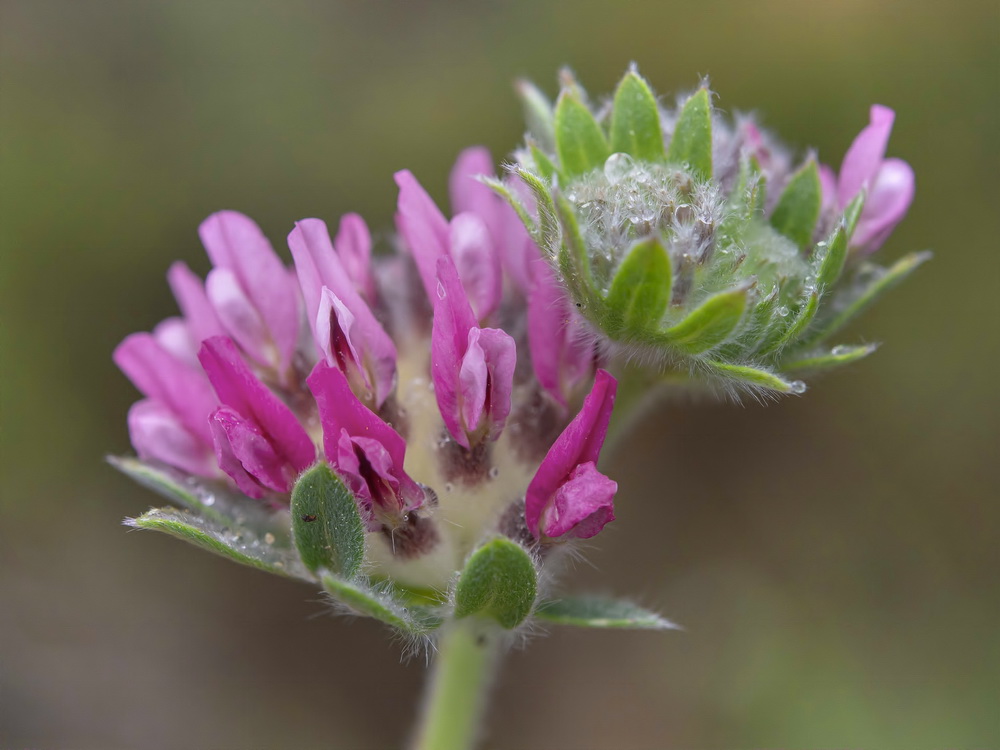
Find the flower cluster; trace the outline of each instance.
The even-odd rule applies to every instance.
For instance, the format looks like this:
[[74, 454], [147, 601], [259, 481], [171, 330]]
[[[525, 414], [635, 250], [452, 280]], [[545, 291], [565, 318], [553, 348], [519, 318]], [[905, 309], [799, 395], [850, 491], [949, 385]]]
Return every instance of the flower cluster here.
[[874, 346], [826, 347], [824, 342], [880, 293], [909, 273], [928, 256], [917, 253], [884, 270], [868, 260], [907, 212], [914, 195], [914, 173], [904, 161], [884, 157], [894, 118], [892, 110], [875, 105], [869, 123], [846, 153], [839, 176], [810, 154], [797, 164], [787, 149], [746, 115], [729, 120], [713, 109], [711, 92], [704, 86], [671, 107], [663, 107], [634, 68], [623, 78], [610, 102], [593, 108], [579, 83], [567, 72], [555, 106], [527, 83], [521, 89], [529, 114], [529, 136], [511, 169], [531, 192], [530, 202], [499, 182], [493, 186], [515, 207], [590, 325], [603, 335], [604, 351], [675, 371], [679, 370], [732, 391], [803, 392], [805, 383], [788, 378], [853, 361], [870, 353]]
[[228, 487], [278, 513], [289, 508], [298, 480], [318, 463], [330, 467], [349, 492], [368, 535], [368, 575], [393, 577], [424, 588], [445, 588], [468, 554], [486, 539], [507, 533], [540, 555], [557, 542], [594, 536], [612, 519], [616, 484], [595, 468], [615, 400], [616, 382], [599, 364], [593, 340], [582, 333], [580, 320], [515, 212], [480, 180], [494, 176], [488, 152], [476, 147], [461, 154], [450, 179], [453, 216], [448, 219], [409, 171], [397, 173], [400, 252], [384, 257], [373, 256], [369, 230], [359, 215], [345, 215], [333, 240], [321, 219], [299, 220], [287, 238], [295, 268], [287, 268], [253, 220], [232, 210], [214, 214], [201, 225], [200, 236], [213, 266], [204, 283], [180, 262], [167, 275], [183, 315], [163, 321], [152, 333], [132, 333], [115, 349], [114, 360], [145, 397], [131, 408], [128, 422], [132, 443], [147, 470], [177, 471], [205, 486]]
[[606, 105], [596, 109], [568, 73], [555, 106], [531, 85], [522, 85], [530, 135], [501, 180], [487, 151], [474, 147], [461, 153], [450, 178], [451, 219], [446, 216], [409, 171], [399, 171], [395, 251], [376, 255], [364, 219], [346, 214], [333, 238], [322, 219], [299, 220], [286, 239], [295, 267], [287, 268], [253, 220], [232, 210], [213, 214], [199, 232], [213, 267], [204, 282], [180, 262], [167, 275], [182, 314], [121, 342], [113, 358], [144, 396], [129, 412], [128, 427], [138, 459], [112, 459], [125, 472], [165, 494], [184, 509], [155, 509], [127, 523], [168, 533], [247, 565], [320, 583], [341, 605], [417, 635], [471, 615], [513, 630], [530, 618], [594, 627], [669, 628], [671, 623], [632, 604], [592, 598], [548, 598], [553, 568], [574, 540], [594, 537], [613, 519], [617, 484], [598, 469], [621, 377], [626, 411], [676, 370], [725, 389], [801, 393], [806, 386], [788, 374], [818, 371], [867, 356], [874, 346], [828, 346], [825, 340], [928, 257], [916, 253], [883, 270], [869, 260], [907, 211], [914, 193], [914, 173], [904, 161], [884, 158], [894, 113], [876, 105], [837, 174], [810, 155], [801, 163], [748, 116], [729, 121], [716, 113], [706, 87], [664, 108], [642, 78], [631, 69]]

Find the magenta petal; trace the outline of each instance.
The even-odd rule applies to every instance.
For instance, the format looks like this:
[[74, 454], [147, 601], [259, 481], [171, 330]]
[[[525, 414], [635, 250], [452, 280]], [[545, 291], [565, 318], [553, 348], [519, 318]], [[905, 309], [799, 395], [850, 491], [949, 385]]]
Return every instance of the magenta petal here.
[[234, 273], [240, 286], [262, 319], [278, 354], [278, 366], [283, 372], [290, 365], [297, 342], [299, 329], [299, 314], [296, 290], [281, 261], [260, 229], [249, 217], [234, 211], [223, 211], [212, 215], [200, 225], [199, 233], [208, 254], [216, 268], [228, 269]]
[[246, 295], [235, 273], [227, 268], [216, 268], [209, 273], [206, 280], [206, 292], [226, 332], [254, 361], [263, 366], [269, 366], [274, 364], [270, 355], [269, 338], [263, 321], [253, 303]]
[[[499, 209], [499, 229], [495, 236], [495, 243], [502, 266], [520, 290], [526, 293], [532, 288], [536, 264], [544, 262], [540, 249], [533, 241], [517, 213], [506, 202], [502, 202]], [[533, 209], [535, 201], [522, 181], [508, 179], [505, 184], [521, 202]]]
[[[488, 374], [487, 389], [484, 407], [490, 426], [487, 436], [491, 441], [497, 439], [502, 431], [511, 408], [514, 372], [516, 364], [516, 346], [512, 337], [500, 329], [485, 328], [478, 331], [477, 346], [482, 349]], [[470, 331], [470, 350], [472, 339], [472, 331]]]
[[469, 331], [476, 326], [476, 321], [455, 267], [448, 255], [439, 259], [437, 266], [436, 298], [432, 331], [431, 352], [432, 375], [438, 407], [448, 431], [457, 442], [466, 448], [470, 447], [459, 413], [459, 374], [468, 344]]
[[[404, 507], [415, 508], [422, 502], [423, 494], [419, 486], [403, 471], [406, 444], [402, 437], [389, 425], [361, 403], [352, 391], [344, 374], [324, 361], [320, 361], [307, 379], [307, 383], [316, 401], [323, 432], [324, 451], [328, 460], [339, 470], [361, 476], [357, 459], [349, 457], [343, 441], [344, 434], [355, 442], [359, 439], [373, 440], [382, 446], [392, 466], [391, 471]], [[367, 498], [377, 498], [378, 492], [368, 491]]]
[[233, 480], [239, 490], [247, 496], [258, 499], [265, 497], [270, 491], [245, 469], [233, 450], [223, 421], [217, 420], [214, 413], [209, 422], [218, 466]]
[[195, 352], [202, 341], [209, 337], [226, 334], [217, 316], [213, 307], [208, 298], [202, 282], [183, 262], [174, 262], [168, 271], [167, 276], [168, 282], [188, 325], [195, 344]]
[[870, 124], [861, 131], [847, 151], [841, 166], [838, 188], [838, 200], [841, 207], [845, 206], [869, 183], [873, 180], [881, 165], [892, 129], [895, 115], [892, 109], [879, 105], [872, 105], [870, 112]]
[[541, 386], [565, 407], [567, 401], [565, 389], [574, 386], [579, 379], [588, 374], [589, 365], [593, 358], [592, 349], [576, 338], [572, 318], [564, 290], [547, 264], [540, 264], [535, 270], [535, 283], [529, 294], [527, 318], [528, 322], [528, 341], [534, 372]]
[[352, 283], [334, 249], [325, 223], [317, 219], [308, 219], [298, 222], [288, 238], [306, 305], [306, 312], [320, 351], [327, 352], [329, 341], [324, 344], [317, 327], [323, 287], [327, 287], [354, 317], [351, 335], [352, 346], [374, 387], [376, 406], [381, 406], [394, 387], [397, 353], [392, 341]]
[[479, 320], [483, 320], [493, 312], [500, 303], [502, 276], [499, 258], [495, 251], [487, 226], [482, 219], [472, 213], [462, 213], [455, 216], [450, 223], [450, 251], [464, 288]]
[[297, 472], [305, 471], [315, 460], [315, 448], [310, 438], [291, 410], [261, 382], [256, 378], [240, 356], [234, 344], [224, 337], [214, 337], [203, 342], [199, 355], [199, 359], [221, 402], [245, 418], [254, 422], [271, 443], [278, 454]]
[[470, 147], [461, 152], [451, 172], [449, 180], [449, 191], [453, 215], [466, 212], [477, 215], [486, 225], [491, 232], [495, 232], [499, 216], [499, 209], [502, 202], [492, 189], [481, 182], [480, 177], [495, 177], [493, 162], [489, 150], [483, 147]]
[[459, 369], [459, 383], [462, 421], [467, 432], [476, 432], [485, 413], [489, 380], [489, 375], [485, 353], [479, 342], [479, 338], [482, 332], [478, 327], [469, 329], [467, 347]]
[[149, 333], [135, 333], [127, 337], [114, 351], [113, 358], [116, 364], [144, 395], [162, 403], [175, 415], [184, 426], [207, 445], [211, 440], [207, 419], [219, 403], [203, 374], [172, 355]]
[[[229, 407], [221, 407], [211, 417], [213, 436], [220, 465], [237, 483], [242, 491], [248, 485], [244, 472], [261, 485], [276, 492], [286, 493], [290, 491], [298, 472], [291, 468], [286, 459], [253, 420], [247, 419]], [[232, 461], [238, 461], [239, 468], [235, 467]]]
[[218, 477], [218, 467], [210, 444], [201, 440], [185, 427], [167, 406], [151, 399], [134, 403], [128, 414], [128, 425], [131, 442], [140, 458], [160, 461], [190, 474], [205, 477]]
[[570, 475], [578, 465], [589, 462], [596, 464], [606, 435], [614, 403], [617, 385], [616, 380], [606, 371], [598, 369], [593, 386], [578, 414], [558, 437], [543, 460], [527, 489], [525, 515], [528, 528], [537, 536], [540, 530], [539, 523], [543, 511], [559, 487], [567, 481]]
[[593, 462], [585, 462], [574, 469], [567, 481], [556, 490], [550, 503], [543, 512], [540, 531], [547, 537], [556, 538], [567, 534], [579, 538], [590, 538], [600, 532], [607, 523], [614, 520], [613, 499], [617, 490], [617, 483], [600, 473]]
[[350, 367], [359, 370], [364, 378], [361, 358], [351, 338], [355, 323], [355, 317], [328, 287], [323, 287], [317, 319], [315, 325], [317, 342], [321, 348], [329, 364], [334, 365], [346, 373]]
[[437, 206], [408, 169], [395, 173], [395, 180], [400, 189], [397, 207], [397, 226], [416, 263], [427, 294], [432, 303], [436, 298], [436, 266], [438, 258], [448, 254], [449, 230], [447, 221]]
[[348, 213], [341, 218], [334, 245], [346, 272], [358, 290], [371, 303], [374, 299], [374, 280], [371, 274], [371, 252], [372, 242], [370, 232], [363, 218], [356, 213]]
[[915, 189], [915, 177], [912, 168], [905, 162], [899, 159], [887, 159], [883, 163], [871, 187], [851, 243], [867, 252], [873, 252], [881, 246], [895, 227], [906, 214], [913, 200]]

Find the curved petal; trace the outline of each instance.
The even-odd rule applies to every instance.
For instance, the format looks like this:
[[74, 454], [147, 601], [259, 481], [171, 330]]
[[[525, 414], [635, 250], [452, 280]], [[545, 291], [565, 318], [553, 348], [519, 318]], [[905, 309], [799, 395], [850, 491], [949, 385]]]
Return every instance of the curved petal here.
[[168, 283], [187, 323], [195, 344], [195, 352], [202, 341], [209, 337], [226, 334], [219, 320], [213, 307], [208, 298], [203, 284], [200, 278], [192, 272], [186, 264], [178, 261], [171, 265], [167, 274]]
[[184, 426], [207, 445], [212, 442], [207, 419], [217, 406], [218, 402], [208, 381], [203, 374], [172, 355], [149, 333], [134, 333], [125, 338], [112, 354], [115, 363], [144, 395], [166, 405]]
[[[276, 492], [285, 493], [290, 491], [298, 472], [291, 467], [284, 456], [253, 420], [247, 419], [230, 407], [221, 407], [211, 416], [211, 424], [220, 465], [237, 483], [241, 490], [250, 484], [245, 475], [249, 475], [256, 483]], [[234, 461], [239, 463], [239, 467], [235, 466]]]
[[466, 293], [474, 309], [478, 320], [484, 320], [496, 309], [500, 302], [502, 278], [499, 258], [494, 249], [493, 242], [486, 224], [480, 217], [471, 213], [460, 213], [453, 218], [449, 227], [450, 251]]
[[409, 170], [403, 170], [395, 173], [395, 180], [399, 188], [396, 221], [399, 230], [415, 261], [429, 299], [433, 304], [436, 297], [436, 268], [439, 257], [448, 255], [449, 229], [447, 221], [437, 206]]
[[470, 445], [459, 412], [461, 386], [460, 381], [460, 372], [468, 344], [469, 331], [476, 327], [476, 321], [453, 263], [448, 256], [442, 256], [437, 264], [436, 299], [434, 307], [431, 348], [432, 378], [439, 410], [449, 432], [458, 443], [468, 449]]
[[348, 213], [341, 218], [334, 244], [345, 270], [359, 292], [370, 302], [374, 301], [375, 293], [374, 279], [371, 273], [371, 257], [372, 239], [367, 224], [361, 216], [355, 213]]
[[187, 429], [167, 406], [151, 399], [135, 402], [129, 411], [127, 421], [131, 442], [140, 458], [160, 461], [190, 474], [203, 477], [218, 477], [219, 469], [210, 443], [206, 443]]
[[269, 337], [263, 320], [253, 303], [246, 295], [235, 273], [227, 268], [215, 268], [207, 275], [206, 288], [207, 295], [227, 333], [254, 361], [263, 366], [270, 366], [274, 364]]
[[580, 411], [559, 436], [549, 450], [528, 487], [525, 499], [525, 517], [528, 527], [537, 538], [540, 532], [540, 521], [543, 512], [557, 491], [568, 479], [577, 466], [588, 462], [596, 464], [606, 435], [616, 394], [617, 382], [608, 372], [598, 369], [594, 384]]
[[276, 451], [297, 472], [305, 471], [315, 460], [315, 448], [307, 433], [293, 413], [281, 400], [256, 378], [240, 356], [234, 344], [224, 337], [214, 337], [204, 341], [199, 352], [199, 359], [220, 401], [246, 419], [256, 424], [271, 443]]
[[915, 175], [909, 164], [899, 159], [887, 159], [883, 163], [871, 187], [851, 243], [867, 252], [873, 252], [881, 246], [895, 227], [903, 218], [911, 205], [915, 191]]
[[879, 105], [872, 105], [870, 112], [870, 124], [861, 131], [847, 151], [841, 166], [838, 187], [838, 200], [841, 207], [845, 207], [865, 186], [873, 181], [881, 165], [892, 129], [895, 115], [892, 109]]
[[299, 314], [296, 290], [281, 261], [260, 229], [249, 217], [234, 211], [221, 211], [210, 216], [199, 226], [199, 234], [209, 256], [216, 268], [228, 269], [234, 273], [240, 286], [259, 314], [278, 353], [278, 366], [284, 372], [291, 363], [299, 333]]
[[613, 499], [617, 490], [617, 483], [600, 473], [593, 462], [585, 462], [574, 469], [567, 481], [556, 490], [551, 501], [542, 514], [541, 531], [546, 537], [557, 538], [567, 534], [579, 538], [590, 538], [600, 532], [607, 523], [614, 520]]

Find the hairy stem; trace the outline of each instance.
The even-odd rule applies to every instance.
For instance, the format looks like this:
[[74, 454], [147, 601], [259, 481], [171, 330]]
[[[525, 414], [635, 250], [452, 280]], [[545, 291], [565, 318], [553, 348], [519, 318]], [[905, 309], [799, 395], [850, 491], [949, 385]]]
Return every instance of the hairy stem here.
[[501, 655], [507, 644], [507, 635], [493, 625], [472, 616], [446, 624], [437, 646], [437, 653], [427, 685], [421, 714], [411, 750], [471, 750], [480, 737], [482, 720], [486, 707], [486, 698]]

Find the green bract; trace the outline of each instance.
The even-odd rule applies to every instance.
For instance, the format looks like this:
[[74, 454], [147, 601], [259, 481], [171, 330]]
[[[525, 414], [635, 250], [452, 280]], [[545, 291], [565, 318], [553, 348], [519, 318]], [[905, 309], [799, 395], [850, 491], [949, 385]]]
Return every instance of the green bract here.
[[623, 77], [608, 107], [593, 110], [568, 72], [554, 109], [535, 87], [521, 86], [529, 118], [529, 140], [511, 171], [530, 188], [535, 207], [524, 205], [499, 181], [492, 184], [514, 207], [558, 273], [581, 314], [611, 343], [609, 350], [668, 369], [685, 371], [730, 388], [800, 393], [806, 388], [797, 375], [853, 361], [873, 351], [873, 347], [831, 347], [826, 343], [848, 320], [927, 258], [927, 254], [912, 254], [887, 271], [848, 251], [864, 202], [863, 192], [840, 215], [825, 203], [817, 161], [810, 155], [795, 169], [785, 155], [761, 147], [758, 132], [749, 120], [726, 121], [713, 109], [711, 92], [703, 86], [674, 108], [661, 106], [645, 81], [632, 69]]

